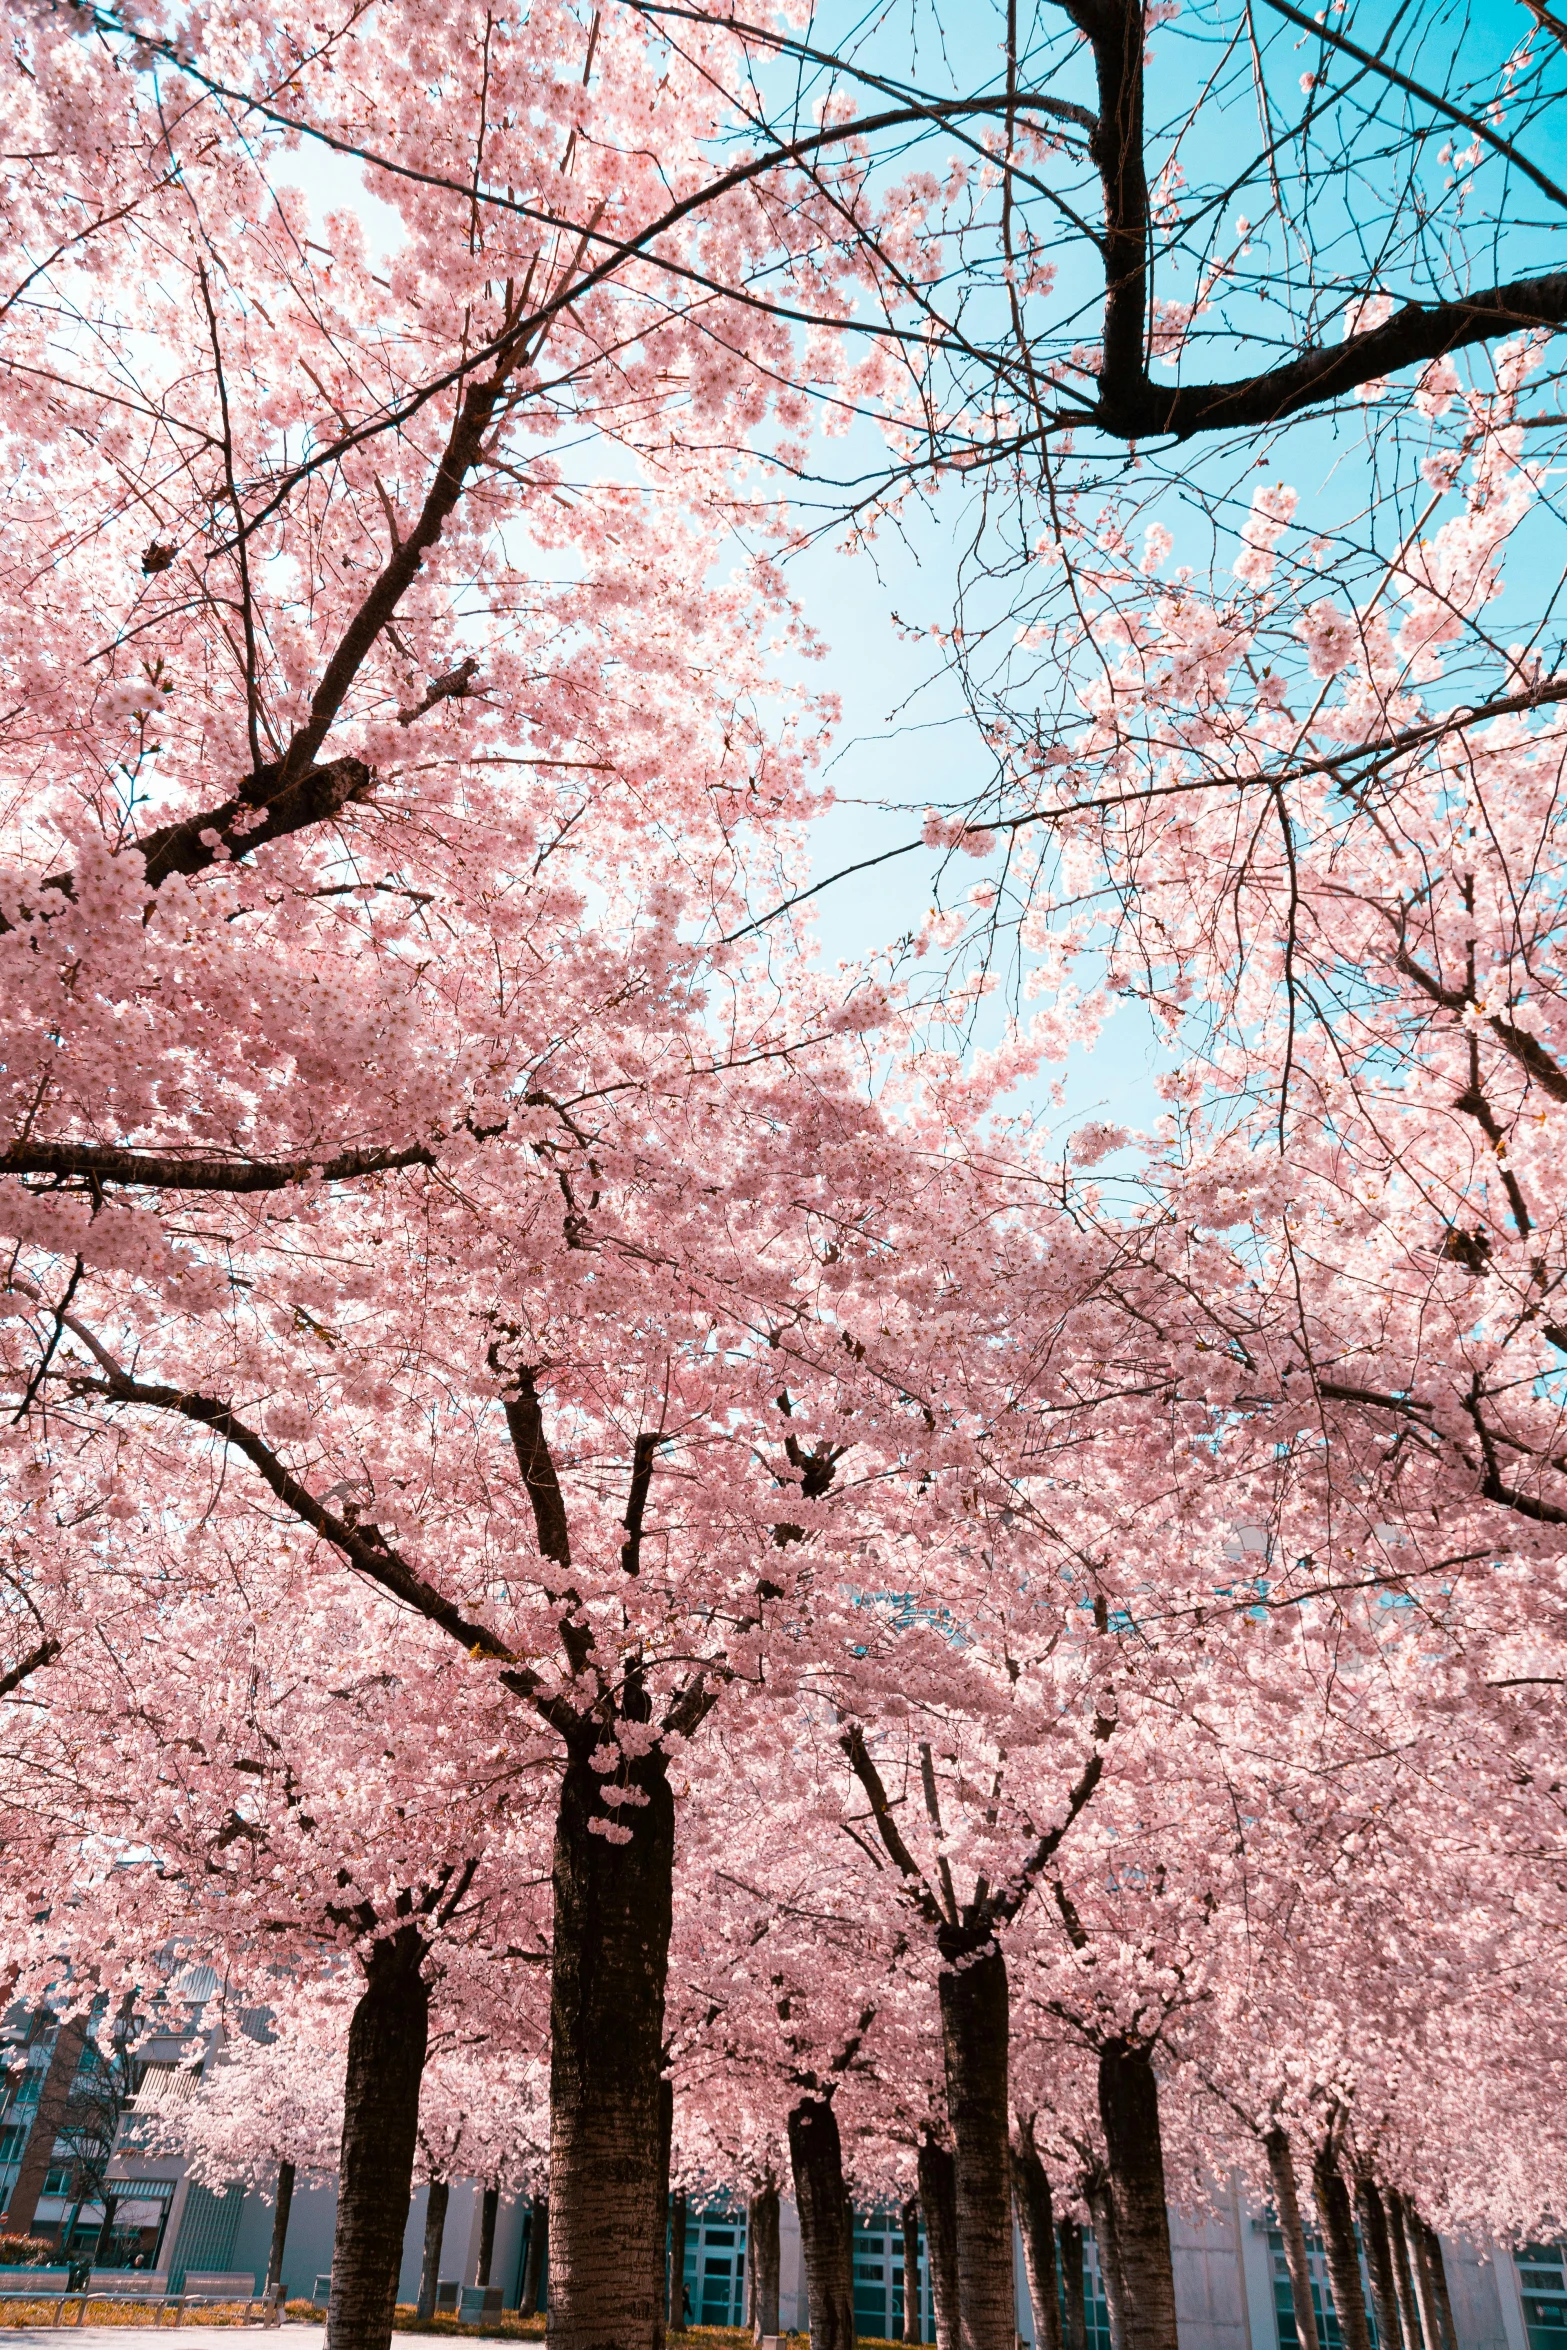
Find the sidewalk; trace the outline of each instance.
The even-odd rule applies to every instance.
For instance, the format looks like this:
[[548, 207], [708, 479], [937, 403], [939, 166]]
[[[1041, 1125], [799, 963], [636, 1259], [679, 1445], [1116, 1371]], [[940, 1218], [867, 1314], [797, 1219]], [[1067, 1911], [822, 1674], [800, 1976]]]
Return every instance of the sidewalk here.
[[[189, 2323], [176, 2329], [170, 2322], [161, 2326], [94, 2324], [61, 2327], [0, 2325], [0, 2350], [64, 2350], [68, 2344], [91, 2344], [95, 2350], [166, 2350], [175, 2340], [195, 2350], [240, 2350], [240, 2346], [252, 2342], [259, 2346], [285, 2341], [289, 2350], [318, 2350], [324, 2336], [324, 2326], [286, 2321], [276, 2331], [258, 2326], [225, 2326]], [[414, 2337], [393, 2335], [394, 2342], [412, 2342]]]

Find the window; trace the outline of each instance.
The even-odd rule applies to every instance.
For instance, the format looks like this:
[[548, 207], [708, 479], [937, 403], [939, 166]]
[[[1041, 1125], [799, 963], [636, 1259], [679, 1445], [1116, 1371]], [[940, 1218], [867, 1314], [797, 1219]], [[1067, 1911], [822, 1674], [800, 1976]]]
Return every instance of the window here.
[[[897, 2341], [904, 2340], [904, 2243], [900, 2218], [880, 2210], [857, 2218], [853, 2246], [853, 2302], [856, 2335], [860, 2337]], [[931, 2330], [928, 2325], [929, 2305], [924, 2283], [922, 2259], [920, 2287], [921, 2336]]]
[[688, 2211], [684, 2287], [689, 2299], [694, 2324], [726, 2327], [743, 2325], [745, 2317], [745, 2257], [746, 2231], [744, 2215], [720, 2208]]
[[1567, 2279], [1565, 2275], [1562, 2245], [1525, 2245], [1514, 2254], [1530, 2350], [1567, 2350]]

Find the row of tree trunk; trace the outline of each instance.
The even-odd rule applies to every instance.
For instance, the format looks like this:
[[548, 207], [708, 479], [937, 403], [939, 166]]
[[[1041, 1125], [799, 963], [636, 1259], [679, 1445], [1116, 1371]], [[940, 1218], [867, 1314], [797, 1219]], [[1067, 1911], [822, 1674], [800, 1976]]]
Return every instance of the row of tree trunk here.
[[[674, 1860], [674, 1805], [660, 1751], [638, 1760], [630, 1842], [591, 1833], [602, 1812], [585, 1737], [564, 1770], [554, 1849], [550, 2178], [530, 2239], [524, 2305], [536, 2308], [547, 2227], [550, 2253], [549, 2330], [553, 2350], [661, 2350], [666, 2325], [682, 2322], [684, 2202], [674, 2201], [673, 2258], [667, 2260], [671, 2102], [662, 2041]], [[904, 2210], [908, 2339], [918, 2311], [917, 2221], [923, 2215], [938, 2350], [1014, 2350], [1012, 2223], [1015, 2198], [1041, 2350], [1079, 2350], [1083, 2340], [1081, 2230], [1054, 2220], [1050, 2186], [1028, 2131], [1012, 2143], [1009, 2089], [1009, 1995], [1004, 1954], [989, 1931], [953, 1936], [939, 1983], [951, 2149], [928, 2137], [918, 2149], [918, 2207]], [[411, 2182], [429, 2011], [424, 1938], [413, 1918], [372, 1945], [350, 2035], [328, 2350], [388, 2350]], [[1157, 2080], [1149, 2049], [1131, 2037], [1108, 2037], [1099, 2048], [1098, 2095], [1106, 2161], [1080, 2182], [1094, 2225], [1115, 2350], [1178, 2350]], [[1332, 2133], [1312, 2161], [1312, 2183], [1345, 2350], [1371, 2350], [1355, 2235], [1356, 2210], [1366, 2246], [1381, 2350], [1457, 2350], [1440, 2245], [1416, 2212], [1365, 2175], [1346, 2185]], [[815, 2350], [850, 2350], [853, 2340], [853, 2227], [831, 2086], [801, 2095], [788, 2115], [788, 2136]], [[1277, 2129], [1265, 2141], [1303, 2350], [1320, 2350], [1290, 2141]], [[751, 2203], [754, 2332], [777, 2333], [777, 2190], [769, 2185]], [[422, 2300], [434, 2303], [442, 2188], [432, 2188]], [[1065, 2336], [1059, 2316], [1058, 2272], [1065, 2283]]]

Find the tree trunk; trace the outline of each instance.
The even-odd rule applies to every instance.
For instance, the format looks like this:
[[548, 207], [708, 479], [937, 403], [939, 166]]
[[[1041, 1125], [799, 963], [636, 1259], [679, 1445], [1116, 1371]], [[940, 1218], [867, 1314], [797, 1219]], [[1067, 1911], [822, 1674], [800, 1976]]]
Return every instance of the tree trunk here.
[[530, 2217], [530, 2224], [522, 2290], [518, 2314], [529, 2317], [536, 2315], [546, 2276], [549, 2240], [549, 2198], [546, 2192], [534, 2197]]
[[1109, 2185], [1123, 2304], [1124, 2350], [1177, 2350], [1176, 2316], [1156, 2078], [1148, 2049], [1117, 2035], [1101, 2047], [1098, 2071], [1098, 2097], [1108, 2157]]
[[1293, 2298], [1297, 2336], [1303, 2350], [1320, 2350], [1308, 2255], [1289, 2138], [1282, 2126], [1268, 2130], [1263, 2139]]
[[1404, 2220], [1409, 2240], [1412, 2265], [1424, 2331], [1430, 2350], [1446, 2350], [1442, 2317], [1430, 2256], [1429, 2233], [1414, 2206], [1406, 2201], [1403, 2208]]
[[664, 1755], [656, 1748], [626, 1766], [631, 1787], [648, 1800], [614, 1815], [632, 1834], [623, 1844], [600, 1832], [610, 1821], [589, 1756], [604, 1735], [597, 1721], [572, 1735], [562, 1782], [554, 1843], [551, 2014], [551, 2270], [547, 2328], [552, 2350], [655, 2350], [657, 2289], [668, 2203], [660, 2192], [659, 2150], [664, 2008], [672, 1902], [674, 1808]]
[[1373, 2176], [1362, 2170], [1356, 2175], [1355, 2200], [1371, 2284], [1374, 2313], [1379, 2339], [1379, 2350], [1404, 2350], [1402, 2330], [1387, 2215]]
[[1058, 2237], [1064, 2301], [1063, 2350], [1087, 2350], [1083, 2229], [1075, 2219], [1064, 2219], [1059, 2223]]
[[669, 2183], [672, 2154], [674, 2095], [672, 2078], [663, 2073], [659, 2085], [658, 2163], [656, 2187], [659, 2224], [657, 2232], [656, 2259], [653, 2283], [654, 2297], [654, 2350], [665, 2350], [669, 2291], [668, 2255], [669, 2217]]
[[1112, 2350], [1126, 2350], [1126, 2291], [1124, 2274], [1121, 2266], [1116, 2212], [1107, 2174], [1101, 2172], [1085, 2181], [1084, 2191], [1092, 2219], [1101, 2281], [1104, 2289]]
[[67, 2018], [59, 2027], [42, 2083], [38, 2103], [6, 2209], [7, 2233], [27, 2235], [34, 2232], [38, 2203], [54, 2159], [54, 2148], [87, 2035], [88, 2018], [85, 2013]]
[[853, 2340], [852, 2240], [842, 2166], [840, 2134], [830, 2098], [809, 2096], [801, 2098], [788, 2113], [788, 2139], [808, 2291], [811, 2350], [850, 2350]]
[[669, 2231], [668, 2320], [669, 2328], [684, 2330], [686, 2323], [684, 2307], [684, 2281], [687, 2226], [687, 2202], [684, 2189], [671, 2196]]
[[900, 2214], [903, 2241], [904, 2279], [902, 2338], [905, 2344], [919, 2344], [923, 2338], [920, 2286], [920, 2208], [918, 2194], [904, 2199]]
[[433, 2179], [429, 2185], [423, 2244], [421, 2275], [416, 2314], [421, 2322], [427, 2323], [435, 2316], [446, 2218], [449, 2200], [449, 2183]]
[[291, 2162], [280, 2159], [277, 2178], [274, 2219], [266, 2282], [266, 2292], [273, 2295], [282, 2283], [283, 2262], [295, 2179], [295, 2165]]
[[325, 2350], [389, 2350], [416, 2145], [420, 2089], [428, 2041], [428, 1989], [421, 1972], [426, 1946], [414, 1928], [406, 1927], [372, 1945], [366, 1964], [365, 1984], [350, 2024], [330, 2297]]
[[1012, 2147], [1013, 2192], [1033, 2315], [1036, 2350], [1062, 2350], [1055, 2228], [1050, 2184], [1029, 2128], [1020, 2131]]
[[1444, 2350], [1458, 2350], [1458, 2342], [1444, 2255], [1439, 2234], [1421, 2219], [1419, 2224], [1427, 2253]]
[[954, 2159], [950, 2152], [926, 2136], [920, 2144], [917, 2155], [919, 2199], [924, 2221], [928, 2275], [931, 2293], [934, 2339], [938, 2350], [956, 2350], [959, 2337], [960, 2300], [957, 2255], [957, 2227]]
[[752, 2330], [755, 2341], [779, 2335], [780, 2241], [780, 2200], [777, 2186], [770, 2182], [750, 2201], [748, 2208], [748, 2257], [751, 2280]]
[[484, 2189], [481, 2211], [481, 2229], [476, 2284], [481, 2289], [489, 2286], [493, 2260], [499, 2201], [499, 2188], [491, 2184]]
[[1389, 2189], [1384, 2197], [1398, 2305], [1407, 2350], [1437, 2350], [1437, 2345], [1424, 2343], [1419, 2311], [1403, 2220], [1402, 2201], [1396, 2191]]
[[118, 2197], [116, 2192], [106, 2188], [103, 2193], [104, 2213], [93, 2257], [94, 2264], [100, 2266], [106, 2265], [111, 2246], [114, 2218]]
[[1324, 2140], [1313, 2161], [1313, 2188], [1322, 2230], [1333, 2300], [1345, 2350], [1371, 2350], [1350, 2196], [1329, 2139]]
[[1014, 2350], [1016, 2327], [1009, 2150], [1009, 1992], [1004, 1956], [989, 1930], [981, 1943], [973, 1933], [945, 1933], [941, 1939], [942, 1969], [939, 1988], [948, 2115], [954, 2142], [958, 2304], [957, 2338], [962, 2350]]

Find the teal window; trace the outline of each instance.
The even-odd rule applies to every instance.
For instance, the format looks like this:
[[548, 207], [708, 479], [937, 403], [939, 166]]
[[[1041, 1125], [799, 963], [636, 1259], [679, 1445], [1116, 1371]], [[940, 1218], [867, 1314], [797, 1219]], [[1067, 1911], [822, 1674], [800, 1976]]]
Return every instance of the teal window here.
[[1530, 2350], [1567, 2350], [1567, 2278], [1562, 2245], [1525, 2245], [1514, 2254]]

